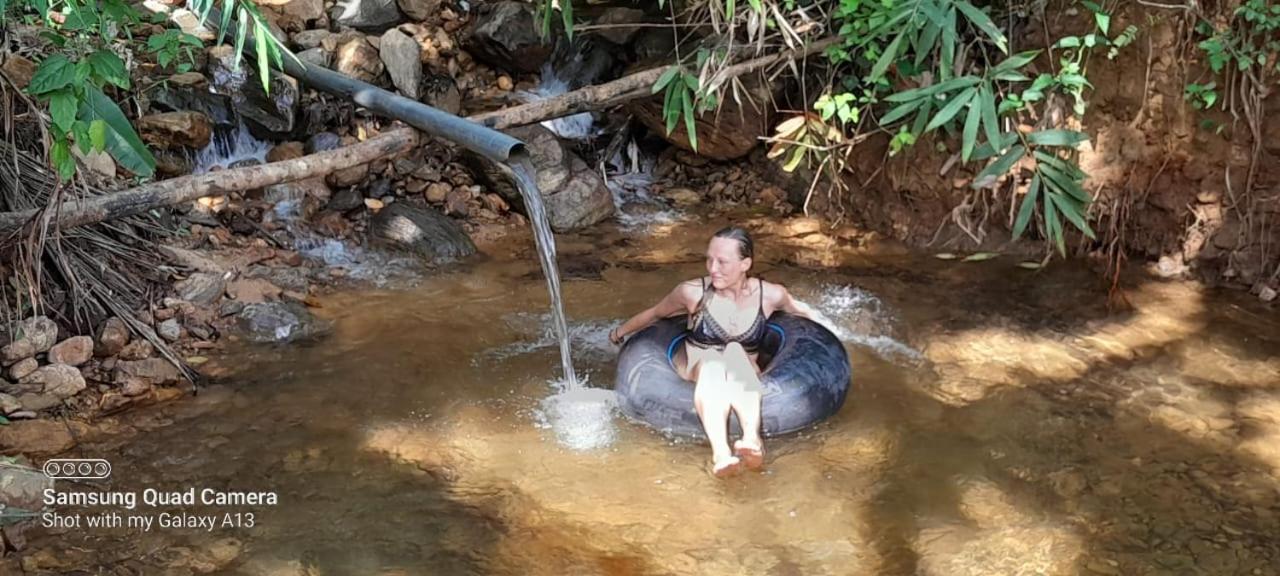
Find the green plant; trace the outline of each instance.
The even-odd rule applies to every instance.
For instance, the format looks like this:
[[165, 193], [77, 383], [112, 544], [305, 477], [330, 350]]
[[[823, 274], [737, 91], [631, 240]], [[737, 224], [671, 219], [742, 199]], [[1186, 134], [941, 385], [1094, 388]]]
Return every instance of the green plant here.
[[[1274, 4], [1264, 0], [1248, 0], [1236, 8], [1228, 20], [1228, 25], [1218, 30], [1208, 19], [1201, 19], [1196, 26], [1196, 32], [1205, 37], [1197, 45], [1214, 76], [1234, 73], [1252, 78], [1252, 82], [1264, 85], [1268, 83], [1267, 78], [1280, 71], [1280, 4]], [[1229, 100], [1220, 97], [1218, 81], [1210, 80], [1204, 83], [1188, 82], [1183, 95], [1197, 109], [1209, 109], [1219, 102], [1225, 109]], [[1223, 84], [1222, 89], [1230, 88]]]
[[194, 50], [203, 48], [203, 44], [197, 37], [179, 30], [171, 29], [159, 34], [155, 34], [148, 38], [147, 45], [148, 50], [155, 54], [157, 62], [161, 67], [167, 67], [181, 57], [185, 56], [185, 62], [179, 62], [175, 68], [180, 73], [187, 72], [194, 66], [195, 60]]

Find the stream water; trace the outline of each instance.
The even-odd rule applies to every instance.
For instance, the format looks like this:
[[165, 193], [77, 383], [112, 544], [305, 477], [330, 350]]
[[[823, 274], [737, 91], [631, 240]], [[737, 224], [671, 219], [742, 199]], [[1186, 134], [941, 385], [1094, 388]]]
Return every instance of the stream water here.
[[[334, 294], [317, 311], [335, 323], [322, 345], [233, 349], [212, 361], [220, 382], [198, 396], [99, 423], [103, 430], [74, 454], [110, 459], [110, 484], [72, 484], [64, 490], [273, 491], [276, 505], [140, 505], [128, 515], [253, 513], [216, 528], [32, 528], [22, 563], [31, 573], [316, 575], [323, 574], [769, 574], [1011, 575], [1054, 574], [1279, 574], [1280, 567], [1280, 325], [1274, 312], [1244, 295], [1214, 292], [1183, 283], [1130, 279], [1132, 311], [1108, 313], [1102, 283], [1082, 267], [1058, 264], [1037, 273], [1019, 269], [1004, 257], [975, 264], [859, 252], [804, 221], [740, 221], [757, 232], [757, 274], [784, 284], [835, 321], [853, 361], [854, 383], [843, 411], [810, 431], [769, 442], [766, 470], [722, 481], [711, 477], [706, 446], [671, 441], [613, 412], [578, 411], [585, 403], [555, 403], [562, 356], [534, 242], [518, 239], [478, 263], [424, 277], [414, 288]], [[616, 351], [607, 341], [608, 329], [703, 269], [702, 250], [722, 221], [652, 226], [645, 236], [601, 226], [591, 234], [558, 236], [565, 323], [580, 376], [605, 389], [612, 383]], [[62, 514], [113, 511], [57, 506]]]

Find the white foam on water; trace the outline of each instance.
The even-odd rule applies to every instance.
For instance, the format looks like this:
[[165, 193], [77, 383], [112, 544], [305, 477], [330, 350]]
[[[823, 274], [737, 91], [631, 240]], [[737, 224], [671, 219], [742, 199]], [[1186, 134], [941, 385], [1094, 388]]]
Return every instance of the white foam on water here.
[[302, 256], [323, 262], [327, 267], [341, 268], [347, 271], [347, 276], [354, 279], [372, 282], [376, 285], [384, 285], [392, 278], [402, 278], [415, 277], [420, 265], [411, 258], [387, 254], [352, 245], [337, 239], [313, 237], [299, 237], [295, 243], [295, 247]]
[[229, 135], [221, 135], [216, 133], [208, 145], [196, 153], [192, 174], [202, 174], [207, 172], [215, 166], [226, 168], [237, 162], [252, 159], [265, 163], [266, 155], [273, 143], [257, 140], [242, 123], [237, 128], [235, 132]]
[[[485, 351], [473, 358], [472, 365], [478, 365], [492, 361], [500, 361], [558, 346], [559, 340], [550, 314], [517, 313], [507, 316], [504, 320], [514, 333], [521, 335], [521, 339], [514, 342]], [[616, 349], [608, 340], [608, 331], [617, 324], [612, 321], [590, 321], [588, 322], [569, 322], [567, 326], [570, 344], [575, 353], [587, 360], [606, 361], [616, 353]]]
[[605, 180], [615, 206], [615, 218], [624, 230], [642, 230], [654, 225], [674, 224], [687, 218], [686, 213], [671, 207], [668, 201], [651, 193], [654, 179], [652, 172], [657, 160], [650, 158], [641, 158], [639, 149], [633, 141], [627, 146], [626, 157], [621, 150], [607, 162], [622, 171], [612, 174], [606, 174]]
[[543, 400], [537, 412], [538, 427], [552, 430], [561, 446], [577, 451], [588, 451], [608, 447], [616, 441], [618, 431], [614, 423], [613, 415], [617, 407], [616, 395], [612, 390], [585, 387], [581, 381], [577, 387], [570, 387], [568, 382], [560, 381], [552, 384], [561, 391]]
[[[563, 139], [580, 140], [588, 138], [595, 134], [593, 118], [589, 111], [565, 117], [544, 121], [540, 124]], [[529, 91], [519, 91], [515, 95], [526, 103], [536, 102], [564, 94], [570, 90], [567, 81], [559, 77], [549, 61], [543, 65], [538, 86]]]
[[899, 340], [894, 327], [895, 317], [877, 296], [860, 288], [844, 285], [824, 285], [817, 292], [817, 296], [812, 305], [831, 320], [827, 325], [841, 341], [868, 348], [881, 357], [891, 362], [915, 366], [923, 361], [923, 354]]

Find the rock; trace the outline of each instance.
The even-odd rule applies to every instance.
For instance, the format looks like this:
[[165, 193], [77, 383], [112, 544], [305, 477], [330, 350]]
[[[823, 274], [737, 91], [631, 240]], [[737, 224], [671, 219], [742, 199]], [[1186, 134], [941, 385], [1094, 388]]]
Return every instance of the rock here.
[[330, 210], [338, 212], [345, 212], [359, 207], [363, 205], [363, 196], [354, 188], [344, 188], [334, 195], [326, 207], [326, 210]]
[[0, 349], [0, 359], [6, 365], [12, 365], [21, 361], [32, 358], [36, 353], [35, 347], [31, 340], [23, 338], [6, 345]]
[[232, 316], [240, 313], [245, 308], [245, 303], [233, 300], [229, 300], [224, 302], [219, 308], [219, 315], [223, 317]]
[[238, 301], [249, 303], [259, 303], [278, 298], [282, 290], [268, 281], [256, 278], [250, 279], [240, 279], [230, 282], [227, 287], [227, 295]]
[[0, 426], [0, 452], [6, 455], [23, 454], [30, 456], [59, 454], [75, 446], [77, 438], [89, 433], [87, 425], [75, 421], [27, 420], [26, 421], [12, 422], [6, 426]]
[[171, 384], [179, 382], [182, 377], [178, 369], [166, 359], [160, 358], [148, 358], [143, 360], [123, 361], [117, 362], [113, 374], [113, 381], [117, 383], [124, 383], [132, 379], [142, 380], [154, 385]]
[[[321, 48], [325, 40], [335, 35], [327, 30], [315, 29], [317, 30], [303, 30], [292, 35], [291, 40], [298, 47], [303, 49], [303, 51]], [[322, 52], [328, 52], [328, 50], [322, 50]]]
[[44, 509], [43, 493], [54, 488], [54, 480], [46, 475], [42, 470], [30, 470], [15, 466], [6, 466], [0, 478], [0, 508], [15, 508], [27, 511], [38, 511]]
[[434, 182], [428, 186], [424, 194], [427, 201], [436, 204], [443, 203], [451, 192], [452, 188], [449, 184], [441, 182]]
[[289, 342], [318, 337], [328, 332], [329, 328], [328, 323], [315, 318], [304, 306], [294, 302], [269, 302], [248, 304], [240, 311], [237, 318], [238, 324], [249, 341], [258, 343], [275, 342]]
[[451, 190], [446, 198], [444, 210], [446, 214], [466, 218], [469, 214], [469, 202], [472, 198], [469, 188], [459, 187]]
[[[614, 208], [612, 196], [602, 179], [581, 159], [565, 148], [555, 134], [539, 125], [510, 129], [508, 133], [524, 142], [529, 150], [537, 174], [536, 183], [543, 200], [550, 226], [557, 232], [575, 230], [598, 223], [613, 214]], [[490, 161], [473, 153], [464, 152], [464, 157], [485, 187], [499, 194], [513, 206], [524, 209], [524, 201], [512, 178]]]
[[398, 0], [397, 4], [401, 12], [407, 16], [411, 20], [420, 22], [428, 20], [439, 15], [439, 11], [441, 7], [442, 0]]
[[146, 379], [131, 377], [125, 377], [125, 380], [119, 382], [121, 394], [126, 397], [137, 397], [148, 393], [153, 389], [154, 385]]
[[236, 110], [245, 121], [251, 133], [261, 139], [279, 140], [288, 139], [294, 129], [300, 97], [297, 81], [285, 75], [272, 72], [269, 80], [270, 94], [264, 90], [256, 66], [256, 59], [244, 58], [237, 70], [233, 45], [219, 45], [209, 49], [207, 72], [216, 91], [230, 97]]
[[39, 368], [39, 362], [33, 357], [28, 357], [13, 364], [9, 369], [9, 376], [12, 380], [17, 381], [25, 378]]
[[421, 101], [430, 106], [457, 116], [461, 109], [461, 94], [453, 78], [444, 74], [434, 74], [426, 77], [420, 87]]
[[[695, 123], [698, 146], [697, 154], [706, 158], [725, 161], [741, 158], [747, 155], [760, 144], [760, 137], [771, 133], [770, 115], [772, 96], [768, 85], [758, 79], [758, 75], [742, 76], [744, 91], [741, 105], [732, 97], [724, 97], [720, 110], [705, 113], [697, 116]], [[678, 126], [668, 135], [665, 124], [662, 95], [630, 101], [624, 108], [632, 114], [650, 131], [685, 151], [693, 151], [682, 119]]]
[[207, 116], [199, 112], [183, 111], [181, 112], [168, 112], [144, 116], [137, 121], [137, 129], [143, 141], [156, 148], [169, 149], [180, 147], [199, 149], [208, 145], [212, 135], [212, 124]]
[[391, 181], [385, 178], [380, 178], [380, 179], [373, 181], [368, 187], [364, 195], [368, 198], [382, 198], [391, 195], [393, 191]]
[[62, 400], [57, 395], [40, 393], [23, 393], [19, 399], [25, 409], [37, 412], [47, 410], [62, 405]]
[[48, 354], [48, 361], [52, 364], [65, 364], [71, 366], [79, 366], [87, 362], [92, 358], [94, 350], [94, 342], [91, 337], [82, 335], [69, 338], [51, 348]]
[[154, 347], [148, 340], [140, 339], [131, 342], [122, 349], [118, 354], [119, 359], [124, 360], [136, 361], [150, 358], [154, 352]]
[[22, 405], [17, 398], [8, 394], [0, 393], [0, 414], [7, 415], [17, 412], [23, 409]]
[[341, 138], [337, 135], [331, 132], [319, 132], [308, 138], [304, 145], [304, 150], [305, 154], [312, 154], [325, 151], [332, 150], [342, 147]]
[[701, 201], [702, 195], [692, 189], [684, 188], [676, 188], [664, 192], [662, 195], [668, 198], [679, 207], [686, 208], [695, 205]]
[[[304, 217], [309, 215], [308, 209], [322, 204], [328, 201], [333, 194], [323, 177], [315, 177], [308, 179], [278, 184], [267, 187], [264, 191], [263, 200], [274, 205], [283, 202], [296, 202], [311, 198], [316, 200], [312, 203], [305, 203], [301, 208]], [[288, 212], [282, 210], [287, 207], [276, 207], [277, 216]], [[299, 208], [297, 205], [289, 208]]]
[[[63, 364], [51, 364], [39, 368], [19, 383], [18, 389], [27, 392], [50, 395], [63, 399], [69, 398], [85, 389], [86, 383], [80, 371], [75, 367]], [[24, 407], [33, 408], [28, 405], [24, 402]]]
[[331, 186], [340, 188], [354, 186], [361, 183], [367, 177], [369, 170], [369, 164], [358, 164], [345, 169], [340, 170], [330, 173], [326, 178], [326, 182]]
[[534, 7], [530, 4], [512, 1], [500, 1], [481, 4], [474, 8], [475, 16], [468, 31], [464, 35], [464, 46], [471, 55], [491, 66], [517, 73], [536, 73], [552, 54], [553, 45], [542, 41], [536, 24]]
[[222, 274], [218, 274], [206, 272], [197, 272], [183, 280], [175, 283], [174, 287], [178, 297], [185, 301], [200, 305], [208, 305], [218, 300], [223, 294], [225, 290], [225, 281]]
[[145, 92], [151, 103], [153, 109], [165, 112], [182, 112], [187, 111], [202, 114], [212, 125], [215, 131], [235, 129], [236, 121], [232, 100], [228, 95], [214, 93], [209, 90], [209, 83], [205, 76], [197, 72], [189, 72], [170, 77], [166, 82], [160, 83]]
[[245, 273], [246, 277], [256, 279], [263, 279], [278, 287], [288, 290], [303, 292], [308, 290], [309, 282], [305, 271], [297, 268], [275, 268], [264, 266], [254, 266]]
[[377, 50], [370, 45], [364, 38], [348, 41], [339, 48], [335, 56], [336, 70], [361, 81], [372, 83], [382, 74], [384, 67]]
[[129, 344], [130, 332], [124, 321], [117, 317], [113, 317], [104, 322], [101, 326], [96, 339], [95, 354], [100, 357], [110, 357], [118, 354]]
[[36, 354], [46, 352], [57, 342], [58, 328], [54, 322], [45, 316], [34, 316], [18, 323], [14, 335], [15, 341], [24, 339], [29, 340]]
[[81, 152], [78, 146], [74, 146], [72, 151], [76, 158], [86, 166], [91, 172], [99, 177], [108, 178], [115, 176], [116, 172], [116, 164], [109, 154], [104, 151], [91, 151], [86, 154]]
[[379, 48], [380, 57], [397, 90], [405, 96], [415, 100], [419, 98], [419, 88], [422, 81], [422, 65], [420, 59], [420, 48], [417, 42], [396, 29], [391, 29], [384, 33], [381, 38]]
[[644, 10], [624, 7], [611, 7], [606, 9], [594, 20], [593, 25], [608, 25], [595, 31], [595, 35], [603, 38], [619, 46], [626, 46], [641, 28], [638, 27], [627, 27], [621, 25], [641, 23], [645, 18]]
[[158, 335], [169, 342], [175, 342], [181, 337], [181, 326], [176, 318], [171, 318], [160, 323], [156, 329]]
[[1258, 296], [1262, 302], [1270, 302], [1276, 299], [1277, 295], [1277, 291], [1272, 287], [1264, 285], [1260, 288]]
[[321, 48], [311, 48], [302, 51], [297, 54], [298, 58], [307, 65], [322, 68], [329, 68], [332, 62], [331, 53]]
[[337, 24], [369, 33], [380, 33], [398, 24], [404, 19], [398, 7], [396, 0], [345, 0], [335, 5], [332, 18]]
[[477, 252], [474, 244], [457, 223], [432, 209], [416, 207], [406, 202], [396, 202], [378, 212], [371, 221], [368, 233], [371, 242], [397, 250], [410, 252], [433, 263], [446, 263], [470, 256]]
[[279, 144], [271, 148], [267, 153], [265, 157], [267, 162], [277, 162], [299, 158], [305, 155], [303, 142], [292, 141]]
[[22, 90], [28, 86], [38, 67], [36, 63], [22, 56], [12, 53], [7, 52], [3, 54], [3, 62], [0, 66], [0, 68], [14, 83], [17, 89]]
[[323, 0], [264, 0], [258, 4], [269, 6], [286, 16], [295, 18], [304, 24], [316, 20], [321, 19], [325, 16]]

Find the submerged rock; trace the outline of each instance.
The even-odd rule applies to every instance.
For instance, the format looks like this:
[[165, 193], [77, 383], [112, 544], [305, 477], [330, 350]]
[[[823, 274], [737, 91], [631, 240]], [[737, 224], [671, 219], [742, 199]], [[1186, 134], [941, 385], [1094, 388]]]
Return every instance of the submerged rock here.
[[330, 328], [329, 323], [316, 318], [303, 305], [293, 302], [267, 302], [247, 304], [238, 314], [237, 321], [249, 341], [260, 343], [283, 343], [314, 338], [326, 335]]
[[455, 221], [432, 209], [413, 206], [406, 202], [396, 202], [380, 210], [370, 222], [369, 236], [371, 243], [400, 251], [410, 252], [434, 264], [449, 263], [472, 255], [477, 251], [471, 240]]

